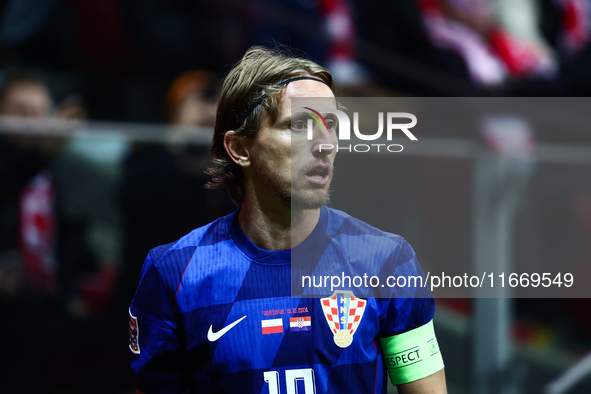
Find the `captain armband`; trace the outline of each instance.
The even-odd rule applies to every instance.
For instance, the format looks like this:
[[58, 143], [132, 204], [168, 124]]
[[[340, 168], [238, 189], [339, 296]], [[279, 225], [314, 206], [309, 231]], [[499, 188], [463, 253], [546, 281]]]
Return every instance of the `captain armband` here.
[[444, 368], [444, 364], [434, 331], [432, 319], [430, 322], [420, 327], [404, 333], [390, 337], [380, 339], [382, 351], [386, 366], [391, 380], [394, 385], [402, 384], [412, 382], [434, 374]]

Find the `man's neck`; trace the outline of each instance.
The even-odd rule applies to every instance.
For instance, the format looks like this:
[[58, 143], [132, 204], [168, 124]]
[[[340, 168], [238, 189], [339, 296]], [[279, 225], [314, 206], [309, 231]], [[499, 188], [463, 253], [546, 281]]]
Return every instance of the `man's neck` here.
[[284, 250], [293, 248], [302, 243], [312, 232], [319, 221], [320, 213], [320, 209], [308, 210], [294, 210], [282, 204], [269, 204], [263, 207], [261, 204], [253, 203], [247, 199], [242, 203], [238, 218], [239, 223], [242, 229], [251, 242], [260, 248], [268, 250]]

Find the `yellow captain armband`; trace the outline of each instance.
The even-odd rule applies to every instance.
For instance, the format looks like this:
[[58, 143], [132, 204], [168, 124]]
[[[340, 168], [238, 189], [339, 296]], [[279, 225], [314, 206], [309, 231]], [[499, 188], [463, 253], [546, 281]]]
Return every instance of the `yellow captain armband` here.
[[433, 320], [420, 327], [404, 333], [390, 337], [380, 339], [382, 351], [386, 366], [391, 380], [394, 385], [402, 384], [412, 382], [434, 374], [444, 368], [444, 364], [435, 334], [433, 326]]

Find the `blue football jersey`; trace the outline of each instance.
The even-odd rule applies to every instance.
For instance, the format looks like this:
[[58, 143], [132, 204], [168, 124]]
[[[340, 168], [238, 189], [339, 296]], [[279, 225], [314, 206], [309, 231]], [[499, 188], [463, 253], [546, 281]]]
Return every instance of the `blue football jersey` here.
[[136, 388], [145, 393], [181, 393], [188, 388], [195, 393], [307, 393], [386, 393], [387, 374], [379, 339], [407, 332], [431, 322], [434, 312], [434, 302], [431, 296], [378, 298], [364, 297], [367, 293], [363, 289], [350, 291], [337, 290], [331, 295], [320, 298], [294, 297], [292, 291], [292, 258], [296, 253], [300, 259], [337, 262], [345, 272], [379, 272], [385, 269], [417, 272], [424, 275], [409, 244], [400, 236], [383, 232], [340, 211], [323, 207], [315, 230], [302, 244], [292, 250], [274, 251], [260, 249], [246, 237], [238, 222], [238, 211], [195, 230], [177, 241], [151, 250], [143, 266], [137, 291], [129, 311], [131, 365], [136, 375]]

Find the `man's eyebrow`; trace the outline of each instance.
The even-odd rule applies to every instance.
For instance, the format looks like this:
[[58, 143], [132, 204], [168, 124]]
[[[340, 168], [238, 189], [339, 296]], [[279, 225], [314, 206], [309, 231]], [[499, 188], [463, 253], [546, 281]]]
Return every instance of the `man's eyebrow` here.
[[276, 127], [280, 128], [284, 128], [290, 126], [291, 124], [292, 118], [291, 116], [287, 116], [286, 118], [281, 119], [276, 122]]
[[293, 115], [288, 116], [285, 118], [280, 120], [276, 123], [277, 127], [286, 127], [290, 126], [293, 121], [301, 120], [310, 118], [310, 115], [304, 112], [300, 112]]

